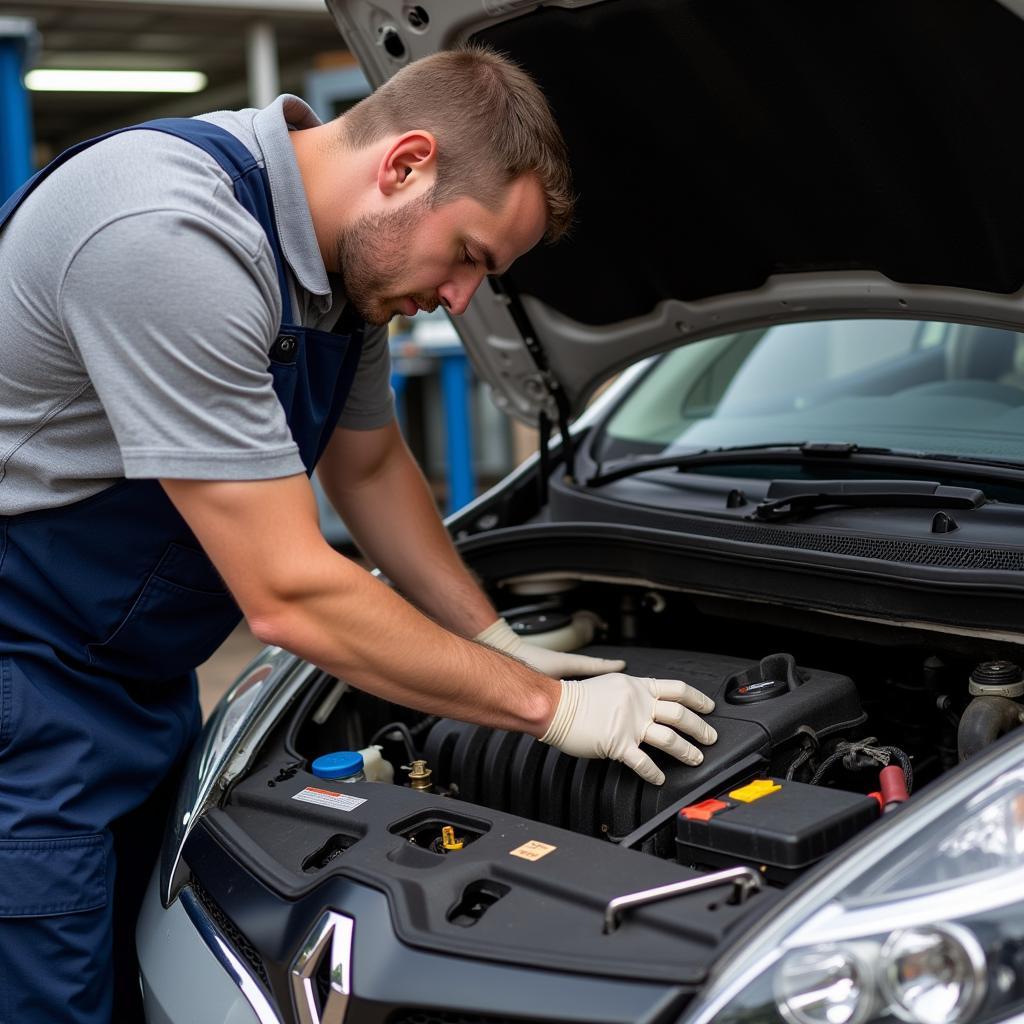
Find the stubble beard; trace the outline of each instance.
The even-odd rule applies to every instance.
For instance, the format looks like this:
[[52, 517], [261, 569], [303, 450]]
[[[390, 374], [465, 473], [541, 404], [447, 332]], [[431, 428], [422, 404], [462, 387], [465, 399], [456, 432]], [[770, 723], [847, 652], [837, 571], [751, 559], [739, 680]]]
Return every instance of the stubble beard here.
[[[408, 276], [409, 264], [406, 247], [410, 237], [427, 210], [426, 200], [421, 197], [393, 211], [365, 215], [339, 234], [336, 245], [336, 258], [343, 289], [347, 298], [369, 324], [385, 325], [398, 310], [395, 303], [401, 296], [393, 292], [399, 281]], [[429, 307], [436, 308], [436, 302], [432, 302]]]

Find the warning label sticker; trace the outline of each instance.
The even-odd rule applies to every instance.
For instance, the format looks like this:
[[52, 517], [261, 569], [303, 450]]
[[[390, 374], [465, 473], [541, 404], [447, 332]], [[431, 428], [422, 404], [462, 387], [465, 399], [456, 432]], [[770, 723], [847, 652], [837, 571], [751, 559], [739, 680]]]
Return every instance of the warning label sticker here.
[[295, 794], [292, 799], [349, 812], [366, 802], [366, 798], [359, 798], [329, 790], [313, 787], [308, 787]]
[[555, 846], [538, 841], [530, 841], [510, 851], [510, 855], [531, 861], [536, 861], [556, 850]]

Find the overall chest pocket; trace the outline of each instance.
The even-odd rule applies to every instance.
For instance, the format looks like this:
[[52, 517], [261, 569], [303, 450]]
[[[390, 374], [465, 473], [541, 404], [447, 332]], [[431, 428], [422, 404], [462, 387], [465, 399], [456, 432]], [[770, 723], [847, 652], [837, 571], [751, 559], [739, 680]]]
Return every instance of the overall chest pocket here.
[[238, 607], [216, 570], [204, 552], [170, 541], [156, 565], [146, 578], [125, 616], [105, 639], [87, 645], [88, 658], [92, 664], [119, 675], [142, 680], [170, 679], [187, 673], [211, 655], [241, 618]]

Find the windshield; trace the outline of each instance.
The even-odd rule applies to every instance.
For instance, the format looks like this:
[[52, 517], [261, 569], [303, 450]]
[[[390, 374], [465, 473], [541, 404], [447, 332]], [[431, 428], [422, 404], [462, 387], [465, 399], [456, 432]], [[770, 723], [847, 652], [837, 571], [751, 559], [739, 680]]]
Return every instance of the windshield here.
[[634, 453], [679, 452], [716, 447], [810, 442], [852, 442], [860, 445], [1024, 463], [1024, 334], [988, 327], [908, 320], [835, 320], [781, 325], [740, 332], [691, 343], [661, 357], [615, 410], [598, 439], [596, 453], [601, 461]]

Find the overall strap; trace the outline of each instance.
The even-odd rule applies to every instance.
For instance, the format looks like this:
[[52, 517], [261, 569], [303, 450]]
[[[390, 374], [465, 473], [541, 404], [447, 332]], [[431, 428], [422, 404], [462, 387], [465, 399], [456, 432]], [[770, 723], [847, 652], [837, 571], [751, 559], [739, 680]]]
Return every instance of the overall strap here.
[[61, 153], [10, 196], [0, 209], [0, 230], [28, 195], [57, 168], [74, 156], [98, 142], [127, 131], [144, 129], [159, 131], [192, 143], [212, 157], [231, 179], [235, 198], [260, 224], [267, 236], [274, 256], [282, 303], [282, 323], [292, 324], [291, 301], [273, 209], [268, 178], [264, 170], [246, 146], [227, 130], [209, 122], [192, 118], [162, 118], [114, 130], [98, 137], [81, 142]]
[[236, 199], [261, 225], [269, 240], [274, 257], [282, 302], [282, 324], [293, 324], [291, 302], [279, 237], [274, 216], [269, 181], [265, 171], [245, 145], [230, 132], [210, 122], [191, 118], [163, 118], [144, 122], [135, 128], [157, 130], [192, 143], [212, 157], [231, 179]]

